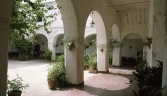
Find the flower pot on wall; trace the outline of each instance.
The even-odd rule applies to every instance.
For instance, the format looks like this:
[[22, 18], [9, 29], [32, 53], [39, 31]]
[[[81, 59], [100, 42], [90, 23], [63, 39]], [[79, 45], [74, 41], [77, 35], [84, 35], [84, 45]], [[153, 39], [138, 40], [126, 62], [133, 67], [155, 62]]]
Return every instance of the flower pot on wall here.
[[73, 48], [71, 47], [70, 46], [69, 51], [72, 51]]
[[105, 50], [101, 49], [99, 50], [102, 52]]
[[149, 44], [152, 44], [152, 38], [146, 37], [147, 40]]

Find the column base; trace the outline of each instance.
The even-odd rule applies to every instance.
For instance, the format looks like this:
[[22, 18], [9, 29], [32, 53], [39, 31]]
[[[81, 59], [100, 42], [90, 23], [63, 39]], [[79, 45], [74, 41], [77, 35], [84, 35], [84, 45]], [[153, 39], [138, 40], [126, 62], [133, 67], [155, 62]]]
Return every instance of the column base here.
[[112, 65], [112, 67], [120, 67], [122, 65]]
[[109, 73], [109, 69], [108, 71], [96, 71], [99, 73]]
[[80, 87], [84, 86], [84, 80], [82, 83], [76, 84], [69, 84], [69, 86], [74, 87]]

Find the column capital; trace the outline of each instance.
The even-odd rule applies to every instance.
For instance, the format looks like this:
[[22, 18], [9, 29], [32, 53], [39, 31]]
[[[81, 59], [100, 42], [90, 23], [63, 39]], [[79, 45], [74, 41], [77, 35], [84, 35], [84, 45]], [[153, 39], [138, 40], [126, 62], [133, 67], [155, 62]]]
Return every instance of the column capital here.
[[63, 39], [64, 43], [68, 43], [71, 42], [84, 44], [84, 39], [76, 39], [72, 38], [74, 39]]
[[106, 48], [106, 49], [110, 47], [110, 45], [108, 44], [97, 44], [97, 46], [96, 44], [97, 48]]

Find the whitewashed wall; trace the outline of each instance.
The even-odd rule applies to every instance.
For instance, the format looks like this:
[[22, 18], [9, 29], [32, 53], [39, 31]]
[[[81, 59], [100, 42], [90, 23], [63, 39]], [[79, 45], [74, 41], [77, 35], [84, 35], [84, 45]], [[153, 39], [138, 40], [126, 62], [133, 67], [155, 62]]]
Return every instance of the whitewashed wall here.
[[143, 49], [142, 43], [142, 39], [124, 39], [122, 43], [125, 45], [123, 46], [121, 52], [121, 56], [128, 57], [132, 57], [137, 58], [137, 52], [144, 50]]
[[96, 40], [96, 35], [92, 35], [88, 36], [86, 39], [85, 37], [85, 41], [86, 45], [89, 45], [89, 48], [86, 48], [85, 52], [89, 54], [92, 53], [96, 53], [97, 49], [96, 51], [96, 44], [91, 44], [93, 45], [88, 44], [93, 40]]

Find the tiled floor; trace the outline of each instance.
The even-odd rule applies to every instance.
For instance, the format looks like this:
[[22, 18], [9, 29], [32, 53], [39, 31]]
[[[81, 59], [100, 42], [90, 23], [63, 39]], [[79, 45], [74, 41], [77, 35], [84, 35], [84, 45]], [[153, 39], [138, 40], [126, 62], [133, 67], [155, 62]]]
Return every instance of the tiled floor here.
[[100, 73], [96, 74], [89, 74], [88, 71], [85, 71], [84, 74], [84, 83], [85, 83], [83, 87], [70, 87], [57, 90], [53, 91], [49, 90], [48, 86], [47, 85], [46, 77], [47, 71], [46, 72], [48, 63], [44, 61], [39, 60], [25, 61], [24, 62], [16, 61], [9, 60], [9, 67], [8, 74], [10, 79], [16, 77], [16, 74], [19, 74], [24, 80], [24, 82], [29, 84], [31, 86], [25, 90], [26, 92], [27, 93], [23, 93], [22, 96], [133, 96], [133, 94], [132, 89], [133, 91], [136, 87], [134, 83], [133, 84], [129, 84], [129, 80], [133, 78], [132, 71], [134, 70], [127, 68], [111, 67], [110, 69], [110, 73], [108, 74], [104, 74]]

